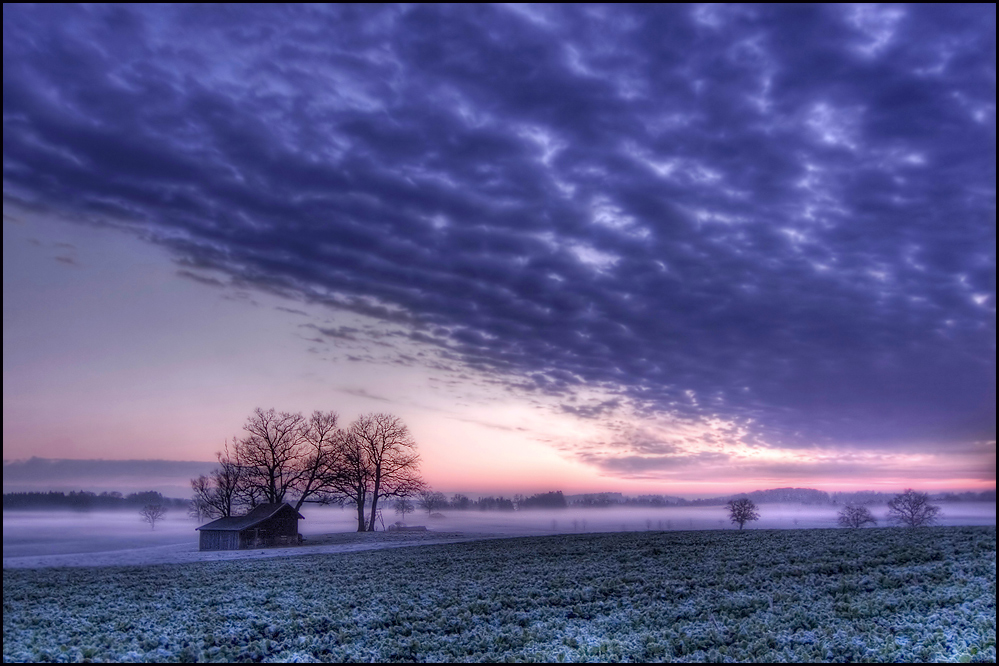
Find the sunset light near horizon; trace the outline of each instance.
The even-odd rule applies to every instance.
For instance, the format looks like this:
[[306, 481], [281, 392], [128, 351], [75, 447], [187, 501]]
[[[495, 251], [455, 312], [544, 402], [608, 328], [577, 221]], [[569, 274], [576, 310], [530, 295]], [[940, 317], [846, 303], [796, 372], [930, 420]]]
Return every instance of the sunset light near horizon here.
[[3, 438], [5, 463], [24, 459], [211, 461], [257, 407], [296, 412], [336, 410], [344, 426], [363, 413], [386, 412], [403, 418], [419, 446], [423, 476], [435, 490], [482, 494], [615, 492], [703, 497], [765, 489], [976, 491], [995, 488], [995, 5], [811, 5], [270, 7], [194, 6], [4, 6]]

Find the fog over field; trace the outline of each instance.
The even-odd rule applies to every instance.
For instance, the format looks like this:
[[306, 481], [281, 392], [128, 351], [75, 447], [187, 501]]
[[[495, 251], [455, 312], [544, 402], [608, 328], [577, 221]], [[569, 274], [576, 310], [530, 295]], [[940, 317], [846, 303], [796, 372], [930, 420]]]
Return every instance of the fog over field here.
[[[406, 523], [410, 525], [425, 525], [432, 530], [463, 531], [527, 535], [570, 533], [726, 529], [734, 529], [725, 506], [699, 506], [693, 507], [632, 508], [627, 507], [587, 508], [571, 508], [560, 510], [528, 510], [512, 512], [490, 511], [448, 511], [443, 519], [430, 519], [426, 514], [418, 512], [407, 517]], [[760, 504], [760, 521], [747, 524], [747, 529], [836, 528], [838, 506], [809, 506], [797, 504]], [[356, 514], [350, 509], [315, 508], [302, 510], [306, 520], [301, 522], [300, 529], [304, 535], [335, 531], [350, 531], [356, 527]], [[996, 521], [996, 506], [981, 503], [945, 504], [939, 525], [994, 525]], [[887, 506], [876, 506], [871, 509], [881, 525], [886, 525]], [[387, 525], [398, 519], [390, 509], [383, 513]]]
[[[50, 560], [32, 560], [33, 565], [112, 564], [160, 563], [192, 560], [198, 549], [197, 522], [178, 511], [172, 511], [152, 531], [136, 512], [8, 511], [3, 513], [3, 566], [16, 565], [10, 558], [60, 557]], [[636, 508], [617, 507], [586, 509], [503, 511], [446, 511], [443, 518], [431, 518], [420, 512], [407, 516], [407, 525], [425, 525], [431, 533], [450, 539], [466, 538], [607, 532], [669, 531], [734, 529], [724, 506]], [[760, 504], [760, 520], [748, 524], [746, 529], [797, 529], [837, 527], [837, 505], [811, 506], [796, 504]], [[351, 508], [305, 506], [301, 512], [300, 531], [305, 538], [304, 548], [311, 548], [323, 536], [333, 534], [352, 535], [356, 529], [356, 511]], [[995, 504], [967, 502], [963, 503], [943, 503], [939, 525], [996, 525]], [[873, 506], [872, 511], [881, 526], [887, 525], [885, 506]], [[297, 554], [295, 547], [254, 553], [269, 556]], [[387, 526], [399, 519], [390, 508], [382, 513]], [[382, 546], [371, 538], [365, 548]]]

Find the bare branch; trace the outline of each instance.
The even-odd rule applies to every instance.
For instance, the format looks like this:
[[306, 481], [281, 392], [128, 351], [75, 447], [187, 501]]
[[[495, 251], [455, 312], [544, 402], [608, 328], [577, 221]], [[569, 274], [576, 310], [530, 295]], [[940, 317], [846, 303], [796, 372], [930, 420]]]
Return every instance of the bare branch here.
[[838, 522], [840, 526], [855, 529], [863, 527], [866, 524], [876, 525], [877, 521], [867, 507], [859, 505], [847, 505], [838, 513]]
[[159, 520], [163, 519], [166, 513], [166, 508], [158, 504], [153, 505], [145, 505], [140, 511], [140, 515], [143, 521], [149, 523], [152, 529], [155, 529], [155, 525]]
[[934, 524], [940, 512], [940, 507], [930, 504], [929, 494], [917, 492], [911, 489], [907, 489], [901, 494], [897, 495], [888, 502], [888, 519], [891, 523], [914, 528]]
[[360, 416], [350, 427], [350, 431], [365, 455], [372, 474], [371, 499], [371, 515], [368, 526], [368, 531], [373, 531], [375, 526], [375, 514], [379, 500], [391, 497], [404, 497], [416, 495], [426, 487], [419, 473], [420, 458], [416, 450], [416, 444], [407, 427], [400, 418], [389, 414], [378, 413]]
[[727, 504], [729, 511], [731, 520], [734, 524], [738, 524], [740, 530], [743, 529], [745, 523], [758, 520], [760, 516], [754, 502], [747, 498], [731, 500]]

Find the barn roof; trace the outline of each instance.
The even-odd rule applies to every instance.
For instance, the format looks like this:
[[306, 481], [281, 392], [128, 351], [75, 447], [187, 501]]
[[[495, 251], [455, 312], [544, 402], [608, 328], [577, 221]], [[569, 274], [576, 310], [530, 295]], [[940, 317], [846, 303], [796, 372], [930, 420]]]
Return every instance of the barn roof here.
[[287, 503], [260, 504], [244, 516], [221, 518], [197, 528], [195, 530], [234, 531], [241, 531], [254, 526], [274, 516], [285, 507], [296, 515], [299, 520], [305, 518]]

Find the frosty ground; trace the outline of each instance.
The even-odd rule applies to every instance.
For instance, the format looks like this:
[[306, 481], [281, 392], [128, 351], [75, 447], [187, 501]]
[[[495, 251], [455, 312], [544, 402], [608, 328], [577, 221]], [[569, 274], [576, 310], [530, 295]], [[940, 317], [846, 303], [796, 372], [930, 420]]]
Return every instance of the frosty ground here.
[[925, 529], [697, 531], [670, 531], [544, 536], [419, 546], [364, 552], [136, 567], [4, 569], [3, 661], [192, 661], [476, 661], [480, 660], [617, 661], [995, 661], [995, 527], [937, 527]]

